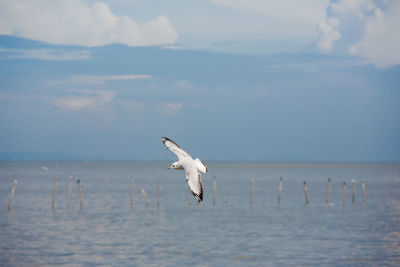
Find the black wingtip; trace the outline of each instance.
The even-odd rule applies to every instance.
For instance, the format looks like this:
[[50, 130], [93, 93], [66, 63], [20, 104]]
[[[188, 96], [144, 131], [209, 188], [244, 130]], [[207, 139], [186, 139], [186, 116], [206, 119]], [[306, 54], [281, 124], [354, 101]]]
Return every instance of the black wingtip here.
[[200, 173], [199, 174], [199, 180], [200, 186], [199, 188], [200, 190], [199, 194], [197, 194], [191, 190], [192, 194], [200, 204], [201, 201], [203, 201], [204, 192], [203, 187], [201, 182]]
[[203, 193], [201, 190], [200, 195], [195, 194], [192, 190], [192, 194], [199, 203], [203, 201]]
[[169, 141], [176, 145], [176, 146], [180, 148], [180, 146], [173, 141], [167, 137], [163, 136], [165, 137], [162, 137], [162, 140], [165, 145], [166, 140], [167, 141]]
[[163, 138], [162, 136], [162, 140], [165, 145], [165, 142], [168, 141], [175, 143], [175, 142], [170, 139], [169, 138], [164, 136]]
[[199, 159], [204, 166], [206, 170], [205, 173], [208, 173], [208, 168], [204, 162], [200, 159]]

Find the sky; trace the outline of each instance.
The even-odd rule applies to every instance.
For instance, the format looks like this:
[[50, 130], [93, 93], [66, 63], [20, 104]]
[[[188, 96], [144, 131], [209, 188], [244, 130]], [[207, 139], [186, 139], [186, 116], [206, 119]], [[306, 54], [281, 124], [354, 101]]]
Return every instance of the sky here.
[[400, 34], [400, 1], [392, 0], [281, 0], [201, 0], [197, 1], [123, 0], [106, 1], [86, 0], [57, 1], [0, 0], [0, 160], [114, 160], [163, 161], [175, 158], [161, 143], [161, 136], [168, 136], [195, 157], [210, 161], [305, 161], [400, 162]]

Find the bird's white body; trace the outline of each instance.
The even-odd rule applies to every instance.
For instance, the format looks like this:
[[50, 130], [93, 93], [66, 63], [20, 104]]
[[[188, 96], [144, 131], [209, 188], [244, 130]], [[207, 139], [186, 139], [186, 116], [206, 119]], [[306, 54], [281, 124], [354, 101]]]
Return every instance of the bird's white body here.
[[175, 142], [166, 137], [163, 137], [162, 140], [165, 146], [175, 154], [176, 154], [179, 160], [171, 164], [171, 166], [167, 169], [172, 169], [185, 170], [186, 176], [186, 180], [191, 191], [194, 197], [200, 202], [203, 200], [203, 188], [202, 186], [200, 172], [207, 173], [208, 169], [206, 165], [198, 158], [194, 159], [185, 151], [178, 146]]

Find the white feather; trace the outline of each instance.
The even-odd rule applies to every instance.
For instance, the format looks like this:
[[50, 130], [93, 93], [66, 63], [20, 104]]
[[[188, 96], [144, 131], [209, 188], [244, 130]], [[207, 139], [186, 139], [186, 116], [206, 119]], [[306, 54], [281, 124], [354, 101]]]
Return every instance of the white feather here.
[[208, 173], [208, 169], [204, 162], [202, 161], [198, 158], [197, 157], [194, 161], [198, 170], [204, 173]]

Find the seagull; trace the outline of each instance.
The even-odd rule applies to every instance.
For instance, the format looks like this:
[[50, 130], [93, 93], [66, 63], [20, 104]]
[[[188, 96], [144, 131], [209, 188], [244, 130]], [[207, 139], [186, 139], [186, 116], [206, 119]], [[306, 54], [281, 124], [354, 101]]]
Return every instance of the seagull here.
[[168, 168], [169, 169], [185, 170], [186, 174], [186, 180], [193, 196], [194, 196], [199, 203], [203, 200], [203, 189], [200, 172], [208, 173], [208, 169], [204, 162], [197, 158], [193, 160], [191, 156], [187, 152], [180, 148], [180, 146], [170, 139], [166, 137], [162, 137], [162, 140], [165, 146], [171, 151], [178, 157], [178, 161], [171, 164]]

